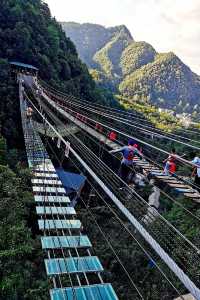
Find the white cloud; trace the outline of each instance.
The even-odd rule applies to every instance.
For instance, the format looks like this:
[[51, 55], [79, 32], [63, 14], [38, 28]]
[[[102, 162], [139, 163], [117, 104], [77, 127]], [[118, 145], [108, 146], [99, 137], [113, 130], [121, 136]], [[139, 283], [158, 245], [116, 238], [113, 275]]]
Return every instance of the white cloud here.
[[200, 41], [200, 0], [100, 0], [73, 0], [69, 1], [65, 0], [46, 0], [50, 7], [52, 14], [59, 20], [65, 21], [90, 22], [100, 24], [107, 26], [113, 26], [121, 24], [125, 24], [131, 31], [135, 40], [144, 40], [150, 43], [155, 47], [157, 51], [173, 51], [187, 64], [195, 71], [200, 74], [200, 61], [199, 57]]

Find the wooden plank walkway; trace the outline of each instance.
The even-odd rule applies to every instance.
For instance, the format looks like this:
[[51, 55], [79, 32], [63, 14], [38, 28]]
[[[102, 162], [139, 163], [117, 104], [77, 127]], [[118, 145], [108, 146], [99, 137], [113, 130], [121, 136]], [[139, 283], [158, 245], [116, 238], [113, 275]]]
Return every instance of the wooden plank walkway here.
[[[187, 197], [196, 202], [200, 203], [200, 193], [187, 184], [172, 176], [163, 174], [163, 170], [160, 169], [156, 166], [146, 160], [140, 160], [137, 156], [134, 160], [135, 164], [140, 167], [144, 170], [149, 173], [149, 172], [153, 174], [155, 178], [165, 182], [170, 188], [176, 189], [176, 192], [178, 192], [186, 197]], [[117, 143], [109, 140], [105, 135], [90, 127], [85, 123], [80, 120], [79, 120], [61, 108], [44, 93], [41, 95], [55, 108], [64, 116], [68, 119], [74, 123], [79, 127], [95, 138], [102, 142], [112, 149], [116, 149], [122, 146]]]
[[[40, 133], [44, 135], [46, 135], [52, 138], [53, 138], [57, 137], [56, 133], [50, 128], [45, 129], [44, 125], [35, 121], [33, 121], [34, 128]], [[67, 126], [67, 128], [65, 127], [59, 126], [55, 128], [59, 133], [60, 135], [64, 137], [69, 135], [69, 132], [74, 134], [78, 132], [78, 128], [75, 126]]]

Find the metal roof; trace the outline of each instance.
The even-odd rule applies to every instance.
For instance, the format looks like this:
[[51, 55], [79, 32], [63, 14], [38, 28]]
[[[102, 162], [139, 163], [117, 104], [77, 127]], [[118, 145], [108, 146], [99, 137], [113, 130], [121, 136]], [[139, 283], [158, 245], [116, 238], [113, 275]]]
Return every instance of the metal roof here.
[[71, 189], [75, 191], [78, 191], [79, 189], [84, 183], [86, 179], [86, 177], [82, 175], [74, 173], [64, 171], [62, 168], [57, 168], [56, 170], [59, 177], [62, 182], [63, 186], [67, 189]]
[[19, 62], [13, 61], [11, 61], [10, 64], [13, 65], [20, 67], [31, 69], [36, 71], [40, 70], [39, 69], [31, 65]]

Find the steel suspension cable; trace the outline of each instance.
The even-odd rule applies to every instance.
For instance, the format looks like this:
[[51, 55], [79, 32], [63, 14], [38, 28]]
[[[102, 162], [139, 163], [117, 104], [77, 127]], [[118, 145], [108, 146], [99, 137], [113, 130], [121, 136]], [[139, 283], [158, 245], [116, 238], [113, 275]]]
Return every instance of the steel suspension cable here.
[[[138, 223], [138, 222], [122, 204], [118, 199], [106, 186], [90, 168], [80, 157], [73, 149], [70, 145], [70, 150], [75, 156], [90, 173], [96, 181], [100, 184], [103, 189], [110, 197], [117, 206], [128, 218], [131, 222], [139, 231], [142, 235], [151, 245], [174, 272], [185, 285], [192, 293], [198, 299], [200, 299], [199, 289], [194, 285], [188, 277], [178, 266], [167, 254], [159, 245], [147, 232], [142, 225]], [[66, 145], [66, 143], [64, 139], [63, 139], [51, 124], [47, 121], [46, 121], [48, 124], [55, 132]], [[36, 107], [35, 108], [37, 111]]]

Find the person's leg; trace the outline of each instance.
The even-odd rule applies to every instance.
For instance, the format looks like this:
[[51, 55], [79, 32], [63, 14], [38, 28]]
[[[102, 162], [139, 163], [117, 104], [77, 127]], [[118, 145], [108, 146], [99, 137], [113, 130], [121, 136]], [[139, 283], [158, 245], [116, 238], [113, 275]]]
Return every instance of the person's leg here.
[[[124, 180], [124, 164], [121, 164], [118, 172], [118, 176], [123, 180]], [[123, 186], [123, 183], [124, 182], [120, 181], [120, 190]]]
[[126, 167], [128, 167], [127, 174], [128, 172], [127, 177], [127, 181], [125, 181], [129, 184], [133, 184], [134, 182], [134, 178], [136, 174], [135, 170], [134, 169], [134, 165], [133, 164]]
[[194, 184], [198, 186], [197, 190], [200, 192], [200, 178], [197, 174], [195, 177], [194, 183], [196, 183]]
[[164, 174], [169, 175], [170, 162], [169, 164], [168, 160], [165, 165], [164, 172]]
[[[123, 181], [127, 183], [129, 171], [128, 165], [127, 167], [126, 165], [122, 163], [120, 166], [119, 172], [118, 173], [120, 177]], [[120, 187], [123, 187], [123, 182], [121, 182]]]
[[125, 173], [124, 169], [125, 171], [125, 165], [122, 163], [120, 166], [118, 174], [123, 181], [124, 179]]
[[127, 184], [129, 181], [130, 167], [131, 166], [124, 165], [123, 170], [123, 179]]

